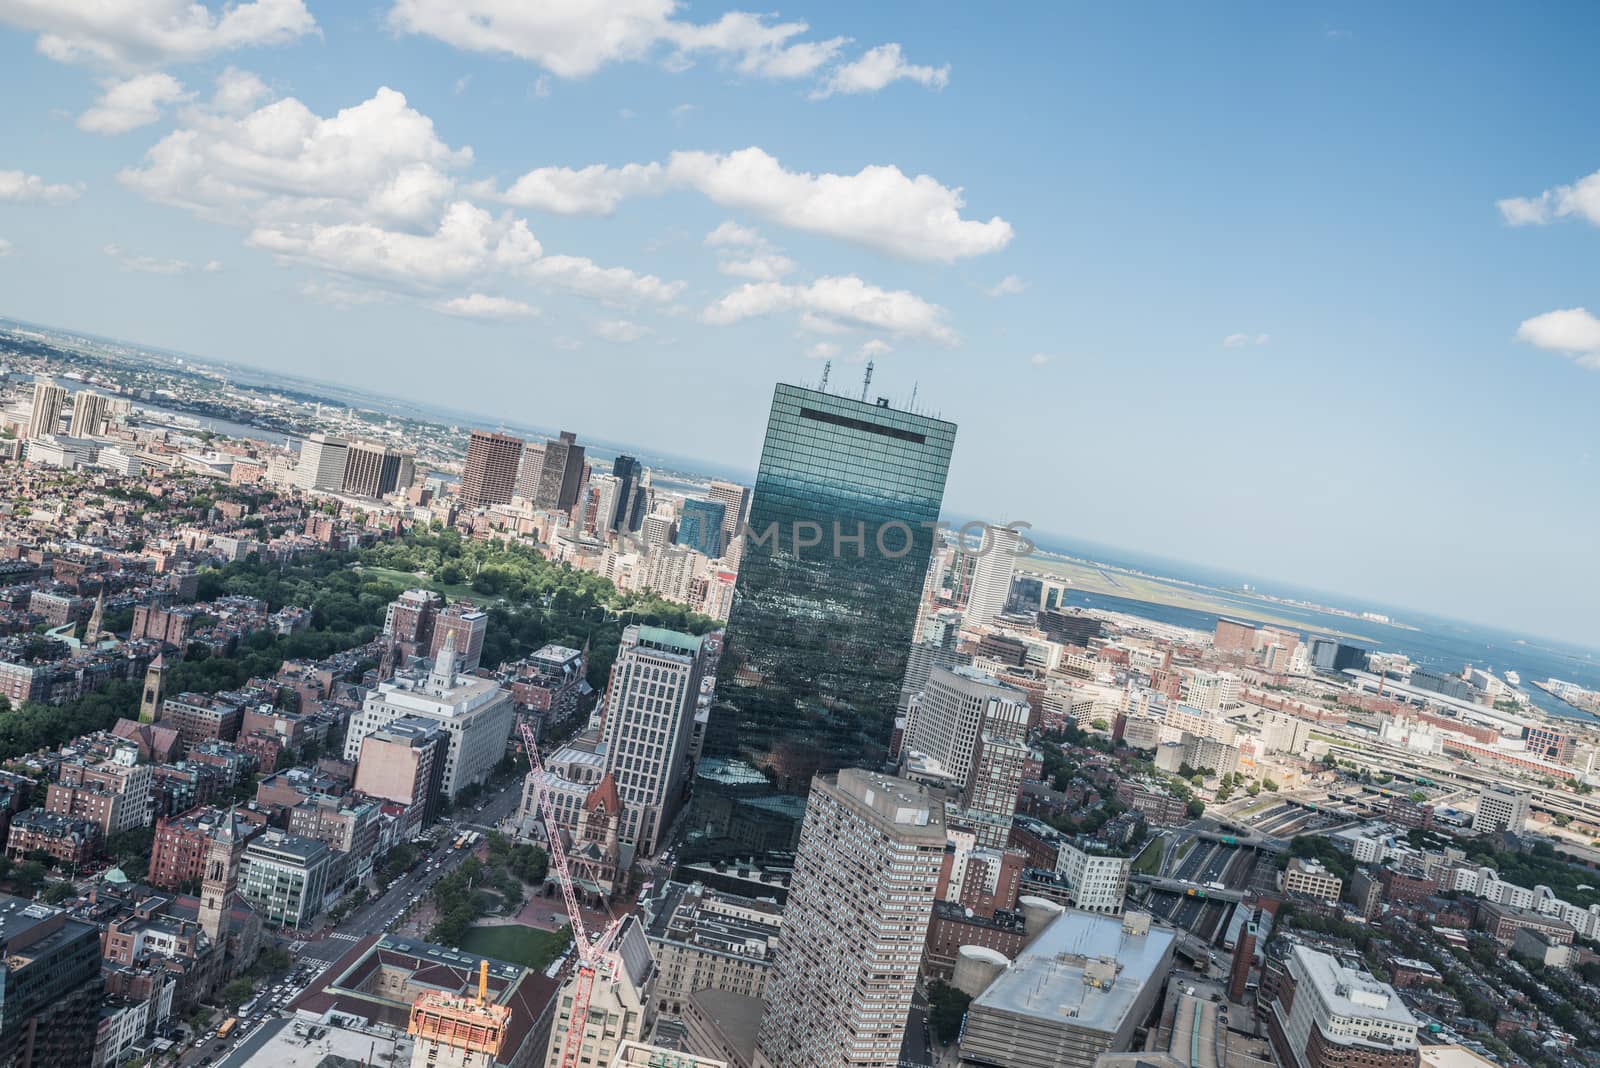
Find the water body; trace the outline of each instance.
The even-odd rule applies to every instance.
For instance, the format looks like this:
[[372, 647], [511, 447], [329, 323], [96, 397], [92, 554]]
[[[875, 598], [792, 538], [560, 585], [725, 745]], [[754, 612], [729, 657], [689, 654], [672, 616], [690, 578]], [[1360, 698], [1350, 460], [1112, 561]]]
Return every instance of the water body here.
[[[142, 411], [145, 422], [172, 427], [179, 432], [196, 435], [205, 430], [210, 430], [219, 435], [265, 442], [277, 446], [282, 446], [292, 442], [297, 449], [299, 440], [275, 430], [271, 430], [253, 425], [203, 415], [186, 413], [160, 408], [143, 402], [135, 401], [136, 414]], [[190, 424], [198, 424], [192, 430]]]
[[[1600, 690], [1600, 664], [1590, 651], [1545, 640], [1537, 642], [1491, 628], [1413, 616], [1415, 630], [1278, 604], [1267, 604], [1242, 595], [1233, 599], [1240, 607], [1229, 616], [1258, 623], [1251, 609], [1297, 620], [1309, 634], [1338, 631], [1363, 635], [1376, 650], [1403, 653], [1419, 666], [1457, 674], [1467, 665], [1493, 670], [1499, 676], [1512, 669], [1522, 677], [1523, 687], [1539, 708], [1553, 715], [1578, 719], [1595, 718], [1531, 686], [1532, 681], [1556, 677]], [[1213, 630], [1219, 614], [1069, 589], [1067, 604], [1136, 616], [1169, 625], [1205, 631]]]

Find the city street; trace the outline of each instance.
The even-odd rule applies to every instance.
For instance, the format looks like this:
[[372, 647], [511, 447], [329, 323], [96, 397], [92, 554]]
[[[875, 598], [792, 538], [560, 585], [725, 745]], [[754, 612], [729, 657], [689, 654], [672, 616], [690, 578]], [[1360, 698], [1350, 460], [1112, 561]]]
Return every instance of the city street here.
[[[449, 821], [434, 825], [441, 831], [440, 842], [430, 853], [419, 853], [423, 861], [394, 880], [387, 891], [359, 907], [333, 928], [319, 922], [315, 938], [296, 938], [294, 932], [284, 932], [278, 941], [290, 951], [292, 963], [288, 972], [271, 976], [258, 985], [258, 1005], [248, 1018], [241, 1019], [226, 1038], [213, 1036], [181, 1054], [174, 1063], [184, 1068], [221, 1063], [235, 1068], [248, 1062], [250, 1053], [262, 1043], [257, 1034], [287, 1013], [288, 1004], [362, 938], [392, 930], [415, 898], [421, 901], [436, 882], [460, 866], [472, 850], [451, 848], [456, 837], [468, 830], [489, 834], [521, 803], [522, 779], [516, 775], [506, 786], [488, 795], [480, 804], [469, 809], [458, 809]], [[295, 981], [278, 995], [269, 997], [273, 990], [301, 968], [308, 968], [305, 982]], [[219, 1014], [217, 1024], [228, 1017]]]

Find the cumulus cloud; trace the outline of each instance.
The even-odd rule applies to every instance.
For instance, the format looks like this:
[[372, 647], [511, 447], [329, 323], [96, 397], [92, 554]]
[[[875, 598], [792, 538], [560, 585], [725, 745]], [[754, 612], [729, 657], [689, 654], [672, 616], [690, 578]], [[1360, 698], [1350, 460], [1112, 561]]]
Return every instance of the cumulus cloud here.
[[9, 256], [13, 251], [13, 247], [10, 242], [0, 237], [0, 257]]
[[802, 313], [802, 325], [829, 324], [842, 328], [861, 327], [881, 330], [895, 335], [916, 337], [944, 344], [955, 344], [957, 337], [946, 321], [947, 311], [907, 291], [885, 291], [854, 276], [823, 277], [803, 286], [768, 282], [747, 284], [721, 298], [702, 312], [703, 320], [714, 325], [726, 325], [787, 310]]
[[130, 70], [205, 59], [235, 49], [284, 43], [316, 30], [316, 23], [302, 0], [252, 0], [218, 5], [192, 0], [0, 0], [0, 21], [38, 34], [36, 48], [54, 60]]
[[730, 220], [723, 222], [707, 234], [704, 240], [705, 245], [713, 247], [744, 246], [761, 246], [765, 243], [759, 232], [752, 228], [742, 226]]
[[[255, 105], [267, 90], [254, 76], [231, 70], [221, 77], [212, 106], [185, 109], [183, 124], [152, 147], [139, 165], [123, 170], [118, 179], [151, 200], [179, 207], [211, 220], [249, 228], [248, 243], [293, 263], [431, 298], [436, 308], [447, 291], [511, 280], [533, 282], [608, 301], [668, 300], [681, 289], [681, 284], [572, 256], [547, 256], [525, 221], [510, 213], [494, 215], [473, 202], [457, 176], [473, 159], [471, 148], [444, 143], [429, 118], [411, 107], [401, 93], [382, 87], [369, 99], [324, 118], [291, 96]], [[489, 307], [480, 303], [461, 305], [469, 311]]]
[[893, 347], [887, 342], [881, 339], [870, 339], [863, 344], [858, 351], [857, 358], [863, 361], [867, 359], [886, 354], [893, 351]]
[[[187, 274], [195, 269], [189, 262], [179, 259], [154, 257], [130, 253], [114, 243], [103, 246], [103, 253], [117, 262], [122, 269], [136, 272], [167, 275]], [[209, 263], [202, 269], [209, 271], [213, 269]], [[215, 269], [220, 270], [220, 263]]]
[[824, 82], [811, 94], [813, 99], [821, 99], [836, 94], [855, 94], [879, 91], [895, 81], [908, 80], [932, 89], [941, 90], [948, 84], [950, 68], [916, 65], [907, 62], [898, 43], [891, 43], [871, 49], [855, 60], [835, 68]]
[[566, 255], [550, 255], [531, 263], [526, 272], [533, 279], [576, 294], [602, 300], [627, 303], [645, 301], [664, 303], [674, 299], [686, 288], [682, 281], [665, 281], [654, 275], [638, 273], [626, 268], [598, 266], [589, 258]]
[[521, 219], [494, 218], [483, 209], [462, 200], [450, 205], [434, 233], [422, 234], [386, 229], [371, 223], [299, 224], [280, 227], [258, 227], [249, 235], [249, 243], [287, 260], [307, 264], [341, 274], [382, 280], [403, 286], [441, 286], [463, 283], [496, 271], [525, 268], [538, 260], [542, 248]]
[[151, 73], [106, 83], [105, 91], [95, 103], [78, 118], [77, 126], [84, 131], [105, 134], [119, 134], [158, 121], [164, 107], [187, 98], [182, 85], [174, 76], [163, 73]]
[[578, 169], [559, 167], [540, 168], [522, 175], [498, 198], [507, 203], [565, 215], [611, 215], [622, 200], [631, 196], [658, 192], [662, 188], [663, 170], [659, 163], [629, 164], [617, 169], [598, 164]]
[[834, 342], [816, 342], [806, 350], [806, 358], [817, 359], [830, 359], [839, 355], [842, 347]]
[[1052, 357], [1044, 353], [1036, 353], [1030, 357], [1030, 364], [1035, 367], [1042, 367], [1051, 362]]
[[650, 335], [652, 331], [648, 328], [627, 320], [618, 319], [599, 322], [594, 325], [593, 332], [603, 339], [617, 343], [632, 343]]
[[525, 302], [509, 298], [478, 293], [436, 303], [435, 307], [443, 313], [459, 317], [492, 320], [510, 320], [535, 317], [540, 311]]
[[880, 46], [847, 63], [839, 64], [848, 37], [809, 38], [810, 28], [804, 21], [776, 21], [773, 16], [737, 11], [727, 12], [708, 24], [674, 18], [680, 5], [674, 0], [626, 0], [529, 3], [524, 0], [396, 0], [388, 13], [390, 26], [399, 32], [430, 36], [467, 51], [509, 55], [535, 63], [559, 77], [585, 77], [609, 64], [658, 58], [667, 70], [684, 71], [701, 55], [724, 61], [741, 74], [777, 80], [812, 78], [829, 71], [814, 95], [874, 91], [896, 80], [907, 79], [940, 89], [948, 79], [948, 68], [919, 67], [906, 62], [897, 43]]
[[1573, 359], [1581, 366], [1600, 371], [1600, 320], [1585, 308], [1579, 307], [1548, 312], [1522, 321], [1516, 335], [1517, 339], [1545, 350], [1559, 353]]
[[787, 256], [774, 252], [764, 252], [747, 258], [723, 260], [719, 264], [719, 270], [726, 275], [762, 281], [775, 281], [797, 270], [797, 264]]
[[[118, 179], [152, 200], [189, 209], [216, 221], [233, 222], [315, 218], [419, 221], [443, 207], [451, 187], [449, 173], [471, 162], [471, 148], [452, 148], [439, 138], [430, 119], [410, 107], [402, 93], [382, 87], [369, 99], [325, 119], [291, 96], [242, 113], [201, 111], [149, 149], [141, 165], [123, 170]], [[250, 99], [258, 89], [235, 72], [222, 77], [217, 93], [232, 107]]]
[[1498, 201], [1497, 205], [1505, 221], [1512, 225], [1542, 225], [1564, 218], [1576, 217], [1600, 226], [1600, 172], [1596, 172], [1568, 185], [1559, 186], [1528, 198], [1509, 198]]
[[1230, 348], [1236, 348], [1254, 345], [1258, 346], [1267, 344], [1270, 340], [1270, 335], [1263, 333], [1254, 334], [1238, 332], [1226, 336], [1222, 341], [1222, 346]]
[[[673, 188], [693, 188], [720, 206], [745, 210], [790, 229], [826, 235], [910, 260], [948, 262], [1005, 248], [1014, 234], [1010, 224], [998, 216], [986, 221], [962, 218], [963, 190], [945, 186], [929, 175], [908, 176], [892, 165], [867, 166], [855, 175], [790, 171], [763, 149], [752, 147], [726, 154], [689, 151], [672, 153], [667, 164], [631, 164], [618, 168], [597, 165], [580, 169], [543, 168], [522, 176], [500, 200], [568, 212], [609, 213], [623, 196], [654, 194]], [[527, 181], [522, 200], [515, 193]]]
[[1014, 274], [1005, 277], [993, 286], [988, 288], [985, 292], [992, 297], [997, 297], [1020, 294], [1026, 290], [1027, 286], [1026, 282], [1018, 276]]
[[84, 188], [81, 183], [73, 185], [48, 183], [38, 176], [15, 170], [0, 170], [0, 201], [59, 206], [71, 203], [81, 196]]

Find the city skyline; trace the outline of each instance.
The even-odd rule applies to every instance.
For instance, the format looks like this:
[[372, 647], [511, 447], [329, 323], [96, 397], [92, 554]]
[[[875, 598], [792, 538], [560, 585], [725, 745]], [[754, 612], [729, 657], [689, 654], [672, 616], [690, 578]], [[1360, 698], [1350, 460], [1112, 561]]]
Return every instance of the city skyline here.
[[[520, 416], [527, 388], [553, 377], [570, 400], [565, 422], [667, 443], [684, 456], [755, 455], [759, 399], [773, 380], [815, 380], [830, 353], [836, 379], [859, 380], [858, 356], [875, 356], [886, 394], [918, 397], [967, 429], [970, 446], [951, 470], [951, 502], [966, 513], [1014, 518], [1030, 503], [1032, 473], [1058, 451], [1063, 429], [1118, 451], [1133, 472], [1212, 445], [1216, 463], [1165, 480], [1098, 478], [1085, 464], [1056, 463], [1056, 494], [1027, 516], [1039, 529], [1536, 633], [1600, 643], [1583, 607], [1600, 589], [1585, 549], [1597, 508], [1580, 490], [1589, 477], [1595, 297], [1581, 282], [1594, 253], [1581, 182], [1597, 165], [1578, 130], [1528, 127], [1585, 76], [1582, 34], [1475, 13], [1258, 10], [1234, 27], [1173, 7], [1154, 28], [1122, 26], [1106, 12], [943, 13], [938, 21], [817, 2], [742, 22], [717, 9], [654, 10], [616, 50], [543, 47], [502, 20], [469, 41], [421, 0], [356, 12], [288, 1], [252, 32], [216, 23], [146, 33], [128, 23], [64, 24], [35, 4], [0, 4], [0, 81], [14, 101], [0, 183], [0, 271], [9, 315], [475, 407], [475, 378], [500, 382], [488, 419]], [[375, 118], [398, 133], [392, 155], [273, 157], [231, 188], [276, 191], [229, 225], [226, 208], [161, 151], [237, 148], [248, 115], [306, 137]], [[529, 277], [472, 260], [464, 274], [417, 278], [410, 252], [439, 250], [447, 201], [474, 205], [455, 220]], [[897, 210], [861, 225], [800, 209], [863, 175], [882, 180], [889, 206], [941, 224], [896, 229]], [[1393, 515], [1387, 493], [1459, 503], [1446, 532]], [[591, 385], [652, 374], [665, 364], [678, 370], [640, 397]], [[704, 426], [672, 418], [710, 391], [730, 400]], [[742, 197], [734, 163], [772, 178], [770, 199]], [[336, 237], [389, 250], [354, 263], [330, 260]], [[351, 175], [395, 195], [382, 206], [347, 197]], [[441, 355], [465, 352], [480, 375], [433, 374]], [[1065, 136], [1036, 136], [1023, 115], [1062, 116]], [[861, 298], [881, 291], [886, 318], [865, 318]]]

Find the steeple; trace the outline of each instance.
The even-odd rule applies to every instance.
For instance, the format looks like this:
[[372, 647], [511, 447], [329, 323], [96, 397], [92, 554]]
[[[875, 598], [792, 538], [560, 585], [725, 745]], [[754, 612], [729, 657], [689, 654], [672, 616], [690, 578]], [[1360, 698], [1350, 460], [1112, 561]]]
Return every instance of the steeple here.
[[147, 670], [141, 703], [139, 719], [141, 723], [151, 723], [159, 720], [160, 714], [164, 674], [166, 669], [163, 655], [158, 654]]
[[104, 602], [104, 587], [102, 586], [97, 595], [93, 609], [86, 628], [82, 644], [88, 648], [98, 644], [103, 626]]
[[436, 689], [448, 690], [454, 688], [457, 659], [455, 630], [447, 630], [445, 640], [435, 659], [430, 676], [430, 685]]

